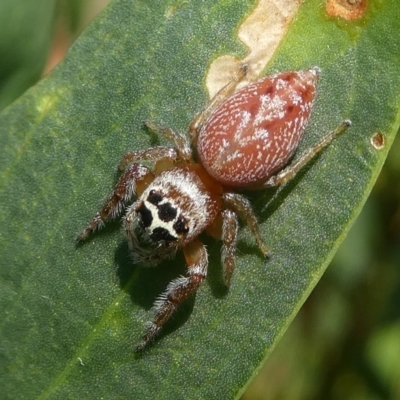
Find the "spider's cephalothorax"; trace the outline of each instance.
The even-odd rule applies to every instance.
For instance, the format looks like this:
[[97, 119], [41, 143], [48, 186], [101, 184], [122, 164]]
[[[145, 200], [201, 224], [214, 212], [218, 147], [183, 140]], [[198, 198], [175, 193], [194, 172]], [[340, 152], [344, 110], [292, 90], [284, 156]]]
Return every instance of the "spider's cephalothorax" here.
[[[90, 233], [102, 227], [106, 221], [117, 217], [124, 213], [123, 224], [135, 260], [154, 265], [163, 259], [174, 256], [177, 249], [182, 248], [187, 265], [187, 276], [178, 278], [169, 284], [165, 292], [155, 303], [155, 317], [136, 350], [141, 352], [157, 334], [179, 304], [195, 292], [206, 277], [208, 262], [207, 252], [198, 237], [204, 231], [222, 240], [222, 260], [225, 282], [228, 286], [235, 266], [235, 255], [238, 227], [238, 214], [243, 216], [262, 253], [267, 257], [268, 251], [262, 240], [257, 222], [249, 202], [243, 195], [236, 193], [236, 189], [258, 189], [281, 185], [290, 179], [317, 153], [325, 147], [351, 123], [346, 121], [293, 163], [285, 167], [295, 151], [306, 127], [313, 106], [319, 69], [287, 72], [264, 78], [233, 93], [237, 84], [245, 75], [246, 68], [243, 68], [236, 79], [218, 92], [204, 111], [195, 118], [190, 127], [191, 142], [185, 137], [171, 130], [147, 123], [147, 127], [164, 135], [175, 143], [175, 147], [155, 147], [126, 154], [122, 159], [120, 167], [124, 171], [107, 201], [78, 237], [78, 241], [84, 241]], [[154, 168], [150, 169], [140, 164], [141, 160], [154, 162]], [[199, 162], [194, 161], [191, 147], [196, 145]]]
[[213, 196], [211, 190], [201, 178], [196, 171], [188, 166], [180, 166], [163, 172], [157, 176], [141, 196], [137, 207], [132, 212], [139, 216], [140, 223], [153, 242], [164, 242], [168, 245], [182, 246], [195, 238], [202, 232], [203, 228], [207, 226], [215, 219], [221, 208], [221, 197]]
[[[154, 264], [169, 255], [174, 255], [176, 249], [192, 241], [214, 220], [221, 210], [221, 196], [215, 196], [213, 188], [207, 180], [202, 180], [201, 176], [206, 176], [205, 172], [201, 173], [199, 165], [183, 165], [162, 171], [147, 187], [136, 202], [128, 209], [125, 219], [127, 234], [130, 239], [134, 259], [145, 263]], [[134, 232], [134, 227], [137, 220], [144, 241], [153, 243], [153, 247], [146, 251], [138, 241], [138, 237]], [[159, 257], [161, 252], [163, 256]]]

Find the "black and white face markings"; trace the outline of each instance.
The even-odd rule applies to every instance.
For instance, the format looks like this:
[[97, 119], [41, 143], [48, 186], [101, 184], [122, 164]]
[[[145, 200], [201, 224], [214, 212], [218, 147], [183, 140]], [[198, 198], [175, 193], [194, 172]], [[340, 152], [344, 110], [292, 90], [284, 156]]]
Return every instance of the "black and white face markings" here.
[[173, 168], [158, 175], [142, 194], [134, 208], [134, 212], [138, 218], [139, 226], [144, 229], [145, 235], [154, 243], [164, 246], [178, 246], [188, 243], [200, 234], [216, 216], [217, 205], [194, 170], [181, 168]]
[[164, 196], [160, 190], [155, 189], [151, 189], [147, 197], [139, 205], [136, 211], [140, 216], [140, 223], [143, 229], [147, 231], [151, 240], [156, 243], [160, 242], [164, 242], [167, 244], [177, 241], [181, 236], [188, 233], [189, 229], [187, 222], [183, 216], [178, 206], [172, 203], [168, 198]]

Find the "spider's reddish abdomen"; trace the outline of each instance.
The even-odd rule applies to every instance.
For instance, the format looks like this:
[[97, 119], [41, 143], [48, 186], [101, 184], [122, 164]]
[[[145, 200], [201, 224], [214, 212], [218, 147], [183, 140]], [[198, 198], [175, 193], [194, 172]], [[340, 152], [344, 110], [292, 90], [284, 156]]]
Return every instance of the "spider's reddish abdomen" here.
[[271, 176], [284, 167], [295, 151], [302, 136], [310, 116], [316, 93], [316, 84], [319, 70], [314, 68], [309, 70], [296, 71], [277, 74], [260, 80], [243, 88], [223, 102], [208, 119], [199, 133], [197, 145], [198, 153], [201, 163], [210, 175], [219, 182], [229, 187], [244, 188], [254, 188], [261, 187]]

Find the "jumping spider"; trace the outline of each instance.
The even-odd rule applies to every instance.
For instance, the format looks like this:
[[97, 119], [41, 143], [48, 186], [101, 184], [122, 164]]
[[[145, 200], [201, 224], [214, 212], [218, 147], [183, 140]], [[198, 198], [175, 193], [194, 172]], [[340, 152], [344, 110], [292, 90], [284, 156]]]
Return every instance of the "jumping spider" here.
[[[262, 240], [257, 221], [247, 198], [235, 191], [242, 189], [259, 189], [281, 185], [290, 179], [316, 154], [329, 144], [334, 137], [346, 129], [351, 121], [346, 121], [293, 163], [285, 167], [295, 151], [302, 137], [313, 107], [319, 68], [279, 73], [248, 85], [234, 93], [236, 87], [246, 74], [246, 68], [242, 69], [237, 78], [221, 89], [204, 110], [196, 116], [189, 128], [191, 140], [170, 129], [163, 129], [149, 122], [145, 123], [150, 129], [163, 135], [174, 143], [174, 147], [160, 146], [128, 153], [122, 159], [120, 168], [123, 172], [110, 196], [101, 209], [77, 238], [79, 242], [85, 240], [90, 234], [103, 226], [105, 222], [124, 214], [123, 225], [134, 258], [144, 263], [155, 264], [163, 259], [173, 257], [180, 247], [183, 251], [187, 265], [187, 276], [174, 279], [154, 304], [155, 317], [135, 351], [141, 351], [152, 341], [179, 305], [197, 290], [206, 277], [208, 264], [207, 250], [198, 237], [204, 231], [222, 239], [222, 262], [225, 282], [228, 287], [235, 264], [235, 256], [238, 228], [238, 214], [244, 218], [262, 253], [268, 257], [268, 251]], [[139, 163], [143, 161], [154, 162], [153, 170]], [[197, 154], [196, 159], [193, 151], [195, 147]], [[138, 229], [141, 236], [135, 234]]]

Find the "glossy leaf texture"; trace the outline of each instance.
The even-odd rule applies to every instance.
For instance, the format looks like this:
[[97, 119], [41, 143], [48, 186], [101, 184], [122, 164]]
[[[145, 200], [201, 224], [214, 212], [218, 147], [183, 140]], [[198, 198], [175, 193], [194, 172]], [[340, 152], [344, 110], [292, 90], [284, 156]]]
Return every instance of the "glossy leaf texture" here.
[[[78, 248], [73, 241], [107, 196], [118, 175], [117, 166], [124, 152], [166, 142], [149, 133], [142, 122], [148, 120], [183, 132], [207, 100], [204, 82], [208, 67], [216, 57], [228, 53], [243, 57], [247, 51], [237, 37], [237, 28], [256, 3], [233, 1], [173, 2], [116, 0], [94, 21], [72, 47], [62, 65], [0, 114], [0, 305], [1, 369], [0, 386], [5, 399], [44, 398], [231, 399], [238, 395], [273, 348], [324, 271], [369, 194], [399, 126], [400, 60], [399, 46], [400, 8], [396, 0], [372, 1], [362, 22], [346, 22], [326, 17], [321, 1], [305, 1], [264, 73], [318, 66], [322, 69], [314, 111], [298, 154], [349, 117], [354, 125], [287, 185], [277, 190], [249, 194], [261, 223], [262, 233], [274, 256], [265, 262], [246, 228], [241, 231], [236, 269], [229, 292], [223, 289], [219, 242], [204, 238], [210, 254], [209, 278], [195, 297], [182, 306], [157, 342], [139, 359], [132, 354], [151, 316], [152, 303], [174, 277], [186, 272], [182, 255], [153, 269], [131, 264], [127, 244], [117, 222]], [[380, 150], [370, 142], [377, 132], [384, 133], [385, 145]]]

